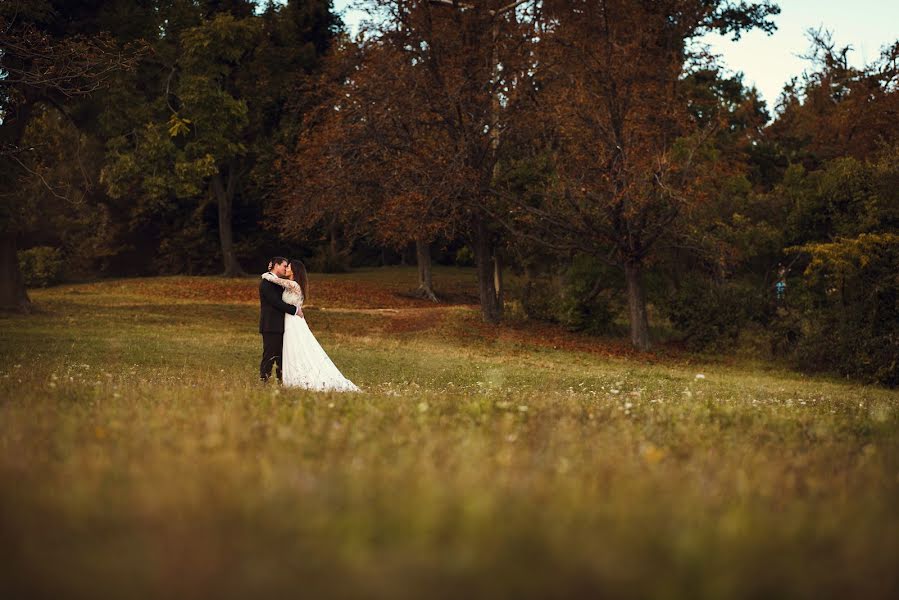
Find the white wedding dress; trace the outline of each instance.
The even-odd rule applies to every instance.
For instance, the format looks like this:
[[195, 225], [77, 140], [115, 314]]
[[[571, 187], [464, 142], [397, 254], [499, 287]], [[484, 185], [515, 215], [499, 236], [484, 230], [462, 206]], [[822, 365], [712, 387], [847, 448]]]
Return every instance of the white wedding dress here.
[[[320, 391], [362, 391], [356, 385], [343, 376], [317, 341], [304, 318], [296, 315], [285, 314], [285, 327], [282, 352], [282, 381], [284, 386]], [[285, 288], [281, 298], [286, 303], [302, 307], [303, 297], [299, 284], [290, 279], [282, 279], [270, 273], [264, 273], [262, 277]]]

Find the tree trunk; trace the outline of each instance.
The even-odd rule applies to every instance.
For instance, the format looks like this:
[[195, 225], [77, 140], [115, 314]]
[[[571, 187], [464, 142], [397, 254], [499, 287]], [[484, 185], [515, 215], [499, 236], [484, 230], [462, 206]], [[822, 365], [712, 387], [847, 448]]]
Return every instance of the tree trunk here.
[[322, 268], [328, 273], [339, 273], [346, 272], [350, 266], [349, 254], [351, 251], [351, 246], [352, 242], [341, 237], [341, 225], [335, 218], [327, 225], [328, 239], [328, 245], [325, 251], [325, 262]]
[[494, 250], [494, 285], [496, 296], [496, 300], [501, 312], [504, 307], [504, 300], [503, 269], [503, 263], [501, 254], [498, 248]]
[[[16, 231], [7, 219], [14, 220], [18, 207], [3, 207], [3, 212], [11, 211], [2, 217], [5, 221], [0, 229], [0, 309], [27, 312], [31, 309], [31, 303], [25, 287], [17, 256]], [[5, 115], [0, 126], [0, 159], [9, 160], [2, 153], [7, 152], [16, 152], [32, 114], [32, 102], [26, 101], [16, 105], [14, 110]], [[2, 182], [3, 202], [15, 203], [12, 194], [5, 194], [15, 188], [18, 170], [3, 168], [4, 174], [9, 180]]]
[[531, 299], [535, 285], [536, 275], [534, 267], [530, 264], [525, 264], [524, 269], [525, 280], [522, 288], [521, 299], [522, 306], [526, 315], [529, 317], [533, 316], [531, 309], [532, 308]]
[[416, 238], [415, 242], [417, 263], [419, 279], [418, 293], [424, 297], [431, 300], [436, 303], [439, 302], [433, 290], [431, 264], [431, 259], [430, 244], [422, 238]]
[[400, 266], [409, 266], [416, 262], [417, 262], [417, 253], [418, 249], [415, 242], [406, 243], [399, 251], [400, 259]]
[[4, 232], [0, 239], [0, 309], [27, 312], [31, 309], [31, 305], [19, 266], [15, 236], [8, 232]]
[[236, 277], [246, 275], [238, 261], [234, 250], [232, 222], [233, 218], [233, 202], [236, 185], [237, 177], [232, 166], [229, 170], [227, 185], [223, 184], [220, 172], [212, 177], [212, 185], [218, 208], [218, 225], [224, 270], [222, 277]]
[[332, 223], [329, 227], [329, 251], [331, 260], [336, 264], [338, 261], [340, 251], [339, 244], [339, 235], [337, 223]]
[[634, 348], [643, 351], [649, 350], [650, 345], [649, 332], [644, 285], [641, 264], [629, 262], [624, 265], [627, 285], [631, 341]]
[[475, 223], [474, 250], [476, 262], [476, 268], [482, 317], [485, 322], [495, 324], [500, 321], [502, 314], [502, 306], [498, 300], [495, 275], [495, 262], [492, 255], [489, 230], [482, 217], [478, 216]]

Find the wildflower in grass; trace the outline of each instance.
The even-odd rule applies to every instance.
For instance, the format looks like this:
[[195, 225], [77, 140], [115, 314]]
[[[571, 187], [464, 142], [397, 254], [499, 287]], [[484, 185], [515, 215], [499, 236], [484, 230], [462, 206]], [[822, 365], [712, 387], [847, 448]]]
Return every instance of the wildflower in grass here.
[[665, 456], [666, 452], [651, 443], [647, 443], [643, 449], [642, 455], [645, 462], [650, 465], [658, 464]]

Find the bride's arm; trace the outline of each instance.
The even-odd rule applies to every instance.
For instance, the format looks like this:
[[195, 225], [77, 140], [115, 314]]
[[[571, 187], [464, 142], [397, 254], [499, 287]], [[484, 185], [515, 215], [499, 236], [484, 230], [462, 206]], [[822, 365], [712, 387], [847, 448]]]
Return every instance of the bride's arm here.
[[300, 298], [299, 302], [296, 306], [297, 310], [295, 315], [303, 318], [302, 305], [304, 300], [301, 288], [299, 284], [293, 280], [280, 278], [270, 272], [266, 272], [262, 276], [263, 279], [295, 292], [299, 294]]
[[288, 281], [280, 278], [270, 272], [265, 272], [261, 277], [266, 280], [270, 282], [274, 283], [286, 288], [285, 282]]
[[269, 272], [262, 274], [262, 278], [292, 291], [297, 292], [301, 291], [298, 283], [289, 279], [280, 278]]

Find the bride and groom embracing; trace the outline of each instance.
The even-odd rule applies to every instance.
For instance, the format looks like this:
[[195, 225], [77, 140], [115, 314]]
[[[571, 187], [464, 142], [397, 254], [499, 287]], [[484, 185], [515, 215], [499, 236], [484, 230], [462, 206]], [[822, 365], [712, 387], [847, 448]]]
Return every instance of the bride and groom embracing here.
[[266, 383], [275, 364], [277, 378], [283, 385], [321, 391], [360, 391], [358, 387], [343, 376], [322, 348], [307, 325], [302, 309], [304, 301], [308, 296], [308, 275], [302, 262], [275, 256], [268, 265], [268, 272], [264, 273], [259, 288], [260, 306], [260, 331], [263, 341], [263, 354], [260, 366], [260, 379]]

